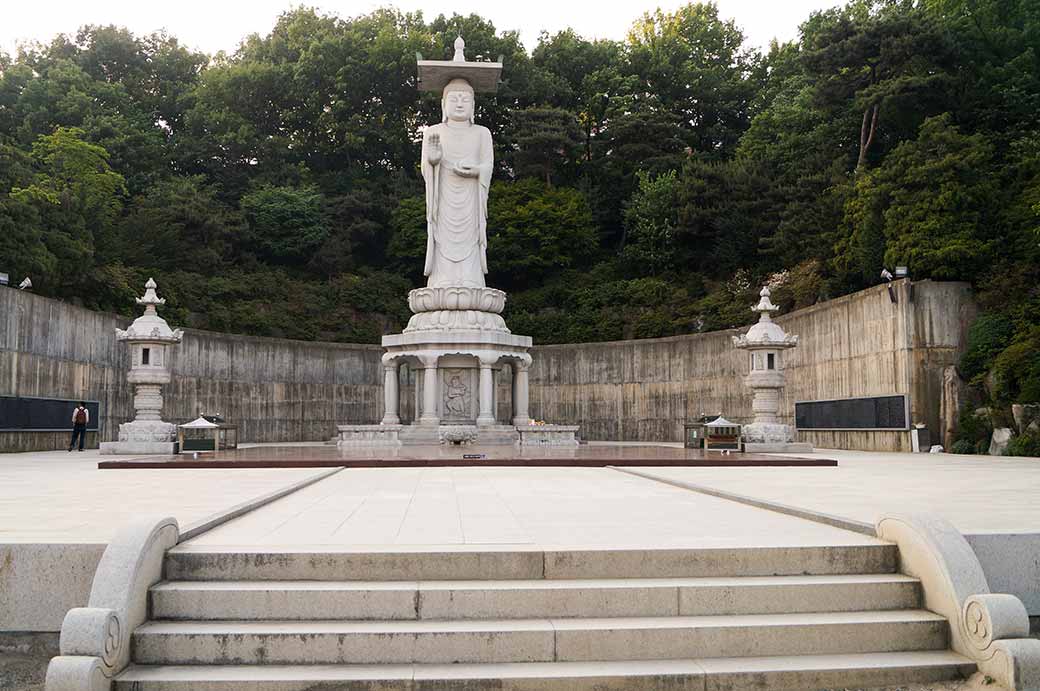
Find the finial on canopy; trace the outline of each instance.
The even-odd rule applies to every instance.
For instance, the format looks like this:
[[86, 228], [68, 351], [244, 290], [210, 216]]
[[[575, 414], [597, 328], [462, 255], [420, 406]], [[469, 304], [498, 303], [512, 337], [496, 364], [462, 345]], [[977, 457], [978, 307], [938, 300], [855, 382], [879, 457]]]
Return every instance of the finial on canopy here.
[[455, 49], [453, 60], [457, 62], [465, 62], [466, 59], [464, 53], [465, 43], [460, 34], [454, 42], [454, 51]]

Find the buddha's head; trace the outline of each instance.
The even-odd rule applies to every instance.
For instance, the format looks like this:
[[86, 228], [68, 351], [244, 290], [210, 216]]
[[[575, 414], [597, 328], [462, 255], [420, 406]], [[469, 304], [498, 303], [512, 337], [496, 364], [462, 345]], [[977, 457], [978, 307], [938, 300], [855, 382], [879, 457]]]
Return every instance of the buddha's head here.
[[442, 98], [442, 113], [443, 121], [463, 122], [474, 123], [474, 89], [467, 80], [457, 78], [450, 81], [444, 88]]

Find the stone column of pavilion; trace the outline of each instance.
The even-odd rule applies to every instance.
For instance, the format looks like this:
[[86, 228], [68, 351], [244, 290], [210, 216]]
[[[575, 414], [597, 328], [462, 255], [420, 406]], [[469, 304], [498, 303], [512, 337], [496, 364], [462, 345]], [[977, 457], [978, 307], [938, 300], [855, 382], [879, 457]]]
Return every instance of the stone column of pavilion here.
[[476, 422], [478, 426], [487, 426], [496, 424], [494, 406], [494, 372], [493, 368], [496, 362], [489, 358], [479, 359], [479, 389], [478, 393], [479, 407], [479, 412]]
[[131, 367], [127, 380], [134, 385], [135, 419], [120, 425], [118, 441], [101, 443], [99, 451], [103, 454], [143, 453], [156, 454], [171, 454], [175, 451], [176, 425], [161, 420], [163, 402], [162, 386], [170, 382], [171, 374], [168, 365], [168, 349], [182, 341], [182, 330], [172, 330], [164, 319], [158, 316], [156, 307], [165, 304], [165, 299], [157, 297], [155, 280], [150, 278], [145, 285], [145, 294], [135, 302], [145, 307], [144, 314], [136, 319], [126, 330], [116, 330], [117, 340], [128, 343], [131, 353]]
[[532, 360], [529, 356], [526, 360], [516, 361], [513, 365], [513, 379], [512, 383], [513, 401], [513, 424], [520, 428], [531, 424], [528, 410], [529, 398], [529, 380], [528, 373]]
[[419, 424], [437, 426], [440, 422], [440, 416], [438, 406], [438, 387], [439, 383], [438, 370], [438, 358], [436, 354], [423, 353], [416, 357], [421, 365], [423, 374], [422, 389], [422, 402], [419, 419]]
[[384, 376], [384, 393], [385, 413], [381, 423], [383, 425], [396, 425], [400, 424], [399, 412], [399, 398], [398, 365], [396, 361], [392, 358], [389, 359], [383, 358]]
[[744, 335], [733, 337], [733, 342], [736, 347], [749, 353], [749, 372], [743, 383], [753, 391], [752, 409], [754, 416], [753, 423], [743, 426], [742, 433], [745, 451], [754, 452], [805, 452], [813, 450], [810, 444], [794, 442], [794, 431], [792, 427], [779, 422], [780, 394], [786, 383], [783, 360], [785, 352], [797, 346], [799, 336], [786, 333], [781, 326], [772, 321], [771, 313], [780, 309], [771, 302], [769, 287], [763, 287], [760, 293], [760, 301], [750, 309], [760, 314], [759, 320]]

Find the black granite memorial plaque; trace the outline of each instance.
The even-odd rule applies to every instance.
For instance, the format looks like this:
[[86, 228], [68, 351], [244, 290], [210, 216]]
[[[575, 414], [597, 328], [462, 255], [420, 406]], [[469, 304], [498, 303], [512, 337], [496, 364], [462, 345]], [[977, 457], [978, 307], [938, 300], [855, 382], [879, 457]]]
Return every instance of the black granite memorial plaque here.
[[895, 395], [812, 401], [795, 402], [795, 414], [796, 428], [800, 430], [864, 430], [868, 429], [889, 430], [909, 430], [907, 396]]
[[[72, 429], [72, 414], [80, 399], [62, 399], [12, 396], [0, 396], [0, 431], [63, 431]], [[99, 401], [84, 401], [89, 414], [88, 431], [98, 431], [100, 406]]]

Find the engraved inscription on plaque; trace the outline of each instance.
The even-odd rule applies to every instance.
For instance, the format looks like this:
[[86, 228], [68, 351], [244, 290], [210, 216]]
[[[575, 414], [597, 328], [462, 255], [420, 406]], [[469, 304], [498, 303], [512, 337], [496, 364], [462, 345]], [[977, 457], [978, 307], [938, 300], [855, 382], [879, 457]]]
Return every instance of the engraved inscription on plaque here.
[[883, 396], [814, 401], [795, 402], [796, 427], [800, 430], [858, 430], [862, 429], [891, 430], [909, 430], [908, 417], [908, 403], [906, 395], [889, 395]]
[[[78, 404], [79, 399], [58, 399], [10, 396], [0, 396], [0, 431], [69, 431], [72, 425], [71, 419], [73, 411]], [[85, 401], [89, 416], [88, 431], [97, 431], [100, 419], [100, 404], [96, 401]]]

